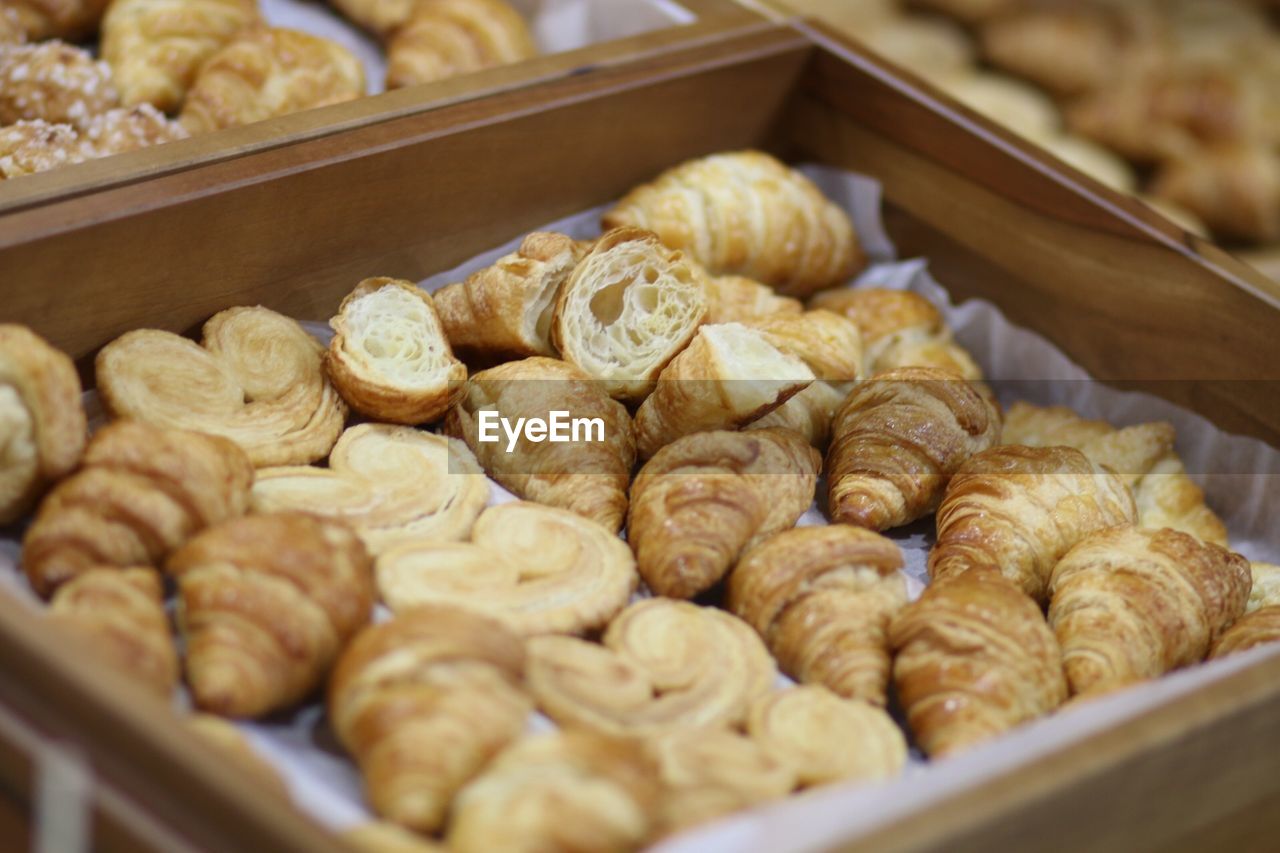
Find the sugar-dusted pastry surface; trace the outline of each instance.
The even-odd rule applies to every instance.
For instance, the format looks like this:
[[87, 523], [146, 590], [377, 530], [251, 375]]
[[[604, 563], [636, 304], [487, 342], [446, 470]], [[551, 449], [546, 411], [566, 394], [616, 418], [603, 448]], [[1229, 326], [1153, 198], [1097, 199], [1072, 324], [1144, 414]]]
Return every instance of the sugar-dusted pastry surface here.
[[119, 97], [111, 77], [111, 71], [105, 62], [96, 61], [87, 50], [58, 41], [50, 41], [36, 44], [3, 47], [0, 51], [0, 125], [8, 125], [23, 120], [37, 120], [81, 126], [90, 119], [118, 105]]

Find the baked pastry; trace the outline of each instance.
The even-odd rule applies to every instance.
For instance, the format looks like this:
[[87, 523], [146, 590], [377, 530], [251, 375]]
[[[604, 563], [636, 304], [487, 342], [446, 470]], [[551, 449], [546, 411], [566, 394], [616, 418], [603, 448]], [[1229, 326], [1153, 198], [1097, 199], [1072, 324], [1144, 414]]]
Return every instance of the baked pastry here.
[[242, 446], [257, 467], [311, 463], [327, 455], [342, 432], [347, 408], [328, 381], [322, 365], [323, 348], [293, 320], [263, 307], [238, 307], [221, 311], [204, 324], [202, 344], [159, 330], [132, 330], [101, 349], [95, 361], [97, 385], [107, 411], [115, 417], [131, 417], [169, 428], [191, 429], [226, 436]]
[[546, 232], [535, 232], [525, 237], [517, 251], [499, 258], [495, 263], [468, 276], [464, 281], [448, 285], [433, 294], [432, 299], [448, 340], [456, 353], [470, 361], [498, 361], [535, 356], [554, 356], [555, 352], [550, 342], [552, 320], [558, 292], [589, 246], [562, 234]]
[[1053, 134], [1033, 140], [1038, 146], [1064, 162], [1102, 184], [1125, 194], [1136, 194], [1138, 189], [1138, 179], [1134, 170], [1122, 159], [1108, 150], [1081, 137], [1069, 134]]
[[21, 120], [40, 120], [79, 126], [89, 119], [118, 105], [119, 97], [112, 83], [111, 72], [105, 62], [95, 61], [87, 50], [58, 41], [4, 47], [0, 52], [0, 125], [12, 124]]
[[302, 511], [341, 520], [350, 525], [361, 538], [367, 550], [375, 556], [405, 543], [463, 541], [488, 501], [491, 487], [470, 451], [458, 440], [402, 426], [367, 423], [346, 429], [329, 456], [328, 467], [292, 466], [259, 469], [253, 488], [252, 505], [256, 512]]
[[697, 432], [742, 427], [772, 411], [813, 382], [814, 374], [804, 361], [772, 344], [763, 332], [738, 323], [703, 325], [689, 344], [661, 371], [656, 388], [641, 404], [635, 416], [637, 447], [641, 458], [649, 458], [676, 439]]
[[328, 712], [335, 734], [359, 764], [374, 812], [395, 823], [423, 833], [441, 828], [452, 796], [507, 744], [522, 734], [531, 703], [521, 689], [524, 649], [522, 640], [495, 620], [447, 607], [424, 607], [403, 612], [391, 621], [367, 628], [353, 640], [335, 668], [328, 690]]
[[782, 429], [794, 431], [802, 436], [815, 448], [824, 449], [829, 441], [832, 421], [836, 411], [844, 401], [846, 395], [834, 385], [821, 381], [815, 381], [769, 413], [745, 426], [744, 430], [771, 429]]
[[343, 524], [300, 513], [278, 513], [241, 517], [210, 528], [190, 539], [166, 560], [165, 572], [177, 579], [179, 590], [179, 626], [186, 642], [186, 671], [195, 707], [223, 716], [242, 718], [258, 717], [293, 705], [315, 689], [349, 638], [370, 619], [374, 596], [370, 561], [357, 536]]
[[1244, 613], [1251, 584], [1249, 563], [1241, 556], [1172, 529], [1146, 530], [1124, 526], [1094, 533], [1069, 551], [1054, 568], [1050, 582], [1049, 621], [1061, 646], [1066, 675], [1074, 695], [1097, 695], [1203, 660], [1223, 631]]
[[396, 613], [424, 604], [444, 604], [489, 615], [521, 634], [563, 633], [580, 634], [602, 628], [627, 605], [637, 583], [635, 560], [626, 544], [611, 530], [567, 510], [519, 501], [491, 507], [478, 518], [469, 543], [407, 542], [381, 555], [376, 562], [376, 580], [382, 600]]
[[94, 157], [94, 152], [72, 126], [64, 124], [51, 124], [42, 120], [30, 121], [20, 121], [15, 124], [0, 128], [0, 180], [15, 178], [85, 161]]
[[378, 36], [386, 37], [408, 20], [414, 8], [420, 0], [329, 0], [330, 4], [349, 19], [361, 27]]
[[43, 501], [23, 540], [22, 564], [30, 584], [37, 593], [48, 598], [58, 586], [93, 568], [158, 565], [170, 552], [200, 530], [246, 512], [254, 472], [244, 453], [229, 440], [198, 433], [163, 429], [139, 422], [119, 421], [96, 432], [84, 453], [82, 469], [56, 486]]
[[1060, 97], [1073, 97], [1094, 91], [1114, 82], [1128, 42], [1122, 20], [1099, 4], [1052, 3], [1024, 8], [986, 22], [980, 32], [983, 54], [992, 65], [1044, 88]]
[[519, 12], [505, 0], [419, 0], [407, 19], [391, 36], [387, 43], [387, 89], [436, 81], [534, 57], [538, 52], [533, 36]]
[[16, 8], [7, 5], [0, 7], [0, 46], [15, 45], [25, 43], [27, 38], [25, 30]]
[[186, 728], [231, 763], [239, 774], [250, 779], [261, 788], [285, 798], [289, 796], [288, 787], [270, 762], [257, 753], [242, 732], [232, 723], [222, 718], [208, 714], [197, 713], [184, 718]]
[[252, 123], [304, 110], [348, 101], [365, 95], [364, 69], [359, 59], [337, 42], [289, 29], [254, 26], [240, 31], [202, 64], [183, 104], [179, 120], [190, 133], [198, 134]]
[[1038, 605], [1000, 572], [981, 568], [936, 580], [927, 587], [920, 598], [903, 609], [890, 625], [889, 637], [894, 653], [894, 686], [917, 743], [932, 758], [952, 754], [1055, 710], [1067, 697], [1067, 683], [1063, 673], [1060, 648]]
[[113, 0], [102, 23], [101, 44], [102, 57], [110, 64], [124, 105], [150, 104], [164, 112], [174, 112], [181, 106], [203, 63], [242, 30], [261, 21], [257, 0]]
[[950, 478], [966, 460], [1000, 442], [1001, 418], [997, 403], [980, 388], [949, 371], [932, 368], [902, 368], [878, 373], [852, 391], [836, 413], [832, 427], [833, 441], [826, 460], [829, 512], [831, 519], [879, 531], [911, 523], [935, 510]]
[[1109, 527], [1136, 522], [1137, 514], [1132, 496], [1120, 477], [1088, 459], [1083, 453], [1068, 447], [999, 446], [970, 457], [953, 476], [938, 510], [936, 543], [928, 558], [928, 571], [934, 580], [980, 568], [1000, 570], [1036, 601], [1047, 602], [1049, 574], [1062, 556], [1091, 533]]
[[1001, 75], [967, 69], [959, 73], [937, 77], [933, 80], [939, 88], [967, 107], [1025, 138], [1036, 140], [1054, 135], [1060, 131], [1062, 122], [1059, 110], [1053, 101], [1041, 91], [1018, 80]]
[[444, 853], [447, 849], [443, 844], [420, 834], [409, 831], [393, 823], [382, 821], [371, 821], [346, 830], [341, 834], [342, 842], [360, 853]]
[[628, 540], [636, 555], [639, 572], [654, 593], [675, 598], [691, 598], [715, 585], [729, 572], [743, 550], [793, 525], [812, 504], [821, 458], [798, 434], [781, 430], [760, 430], [748, 432], [708, 432], [686, 436], [666, 446], [642, 467], [633, 485], [628, 520]]
[[803, 305], [799, 300], [781, 295], [762, 283], [740, 276], [727, 275], [723, 276], [708, 276], [705, 283], [708, 311], [705, 322], [713, 324], [732, 322], [744, 323], [776, 315], [795, 315], [803, 312]]
[[1150, 190], [1155, 197], [1187, 209], [1206, 223], [1215, 233], [1230, 238], [1251, 242], [1273, 242], [1280, 239], [1280, 156], [1271, 147], [1260, 144], [1233, 144], [1199, 148], [1191, 155], [1177, 157], [1165, 162], [1157, 174]]
[[794, 770], [799, 784], [808, 787], [848, 780], [880, 780], [898, 775], [906, 764], [907, 746], [903, 734], [891, 717], [881, 708], [860, 701], [844, 699], [821, 686], [800, 686], [771, 693], [757, 700], [751, 708], [746, 725], [750, 737], [760, 744], [765, 752]]
[[134, 682], [166, 700], [170, 698], [178, 680], [179, 666], [163, 601], [163, 585], [155, 569], [107, 567], [87, 570], [57, 589], [50, 603], [49, 620], [60, 629], [80, 637], [102, 661]]
[[870, 530], [838, 524], [788, 529], [747, 549], [728, 580], [727, 607], [758, 631], [784, 672], [799, 682], [823, 685], [841, 696], [884, 706], [891, 663], [887, 637], [888, 623], [907, 602], [902, 553], [894, 542]]
[[538, 706], [560, 726], [621, 734], [655, 733], [682, 726], [734, 726], [743, 720], [750, 702], [770, 689], [776, 676], [774, 664], [763, 644], [747, 624], [722, 610], [661, 598], [638, 601], [622, 612], [608, 627], [600, 644], [565, 636], [545, 636], [529, 639], [526, 675]]
[[1025, 0], [908, 0], [908, 5], [917, 9], [941, 14], [968, 24], [977, 24], [1018, 9]]
[[1215, 659], [1280, 641], [1280, 605], [1273, 604], [1247, 612], [1222, 633], [1214, 645], [1209, 657]]
[[429, 294], [410, 282], [386, 278], [372, 278], [362, 281], [340, 304], [338, 315], [329, 320], [335, 333], [326, 355], [326, 368], [332, 383], [352, 409], [377, 421], [413, 425], [437, 421], [462, 395], [467, 374], [465, 366], [455, 359]]
[[656, 235], [637, 228], [615, 228], [598, 239], [574, 269], [558, 294], [552, 325], [552, 342], [566, 360], [598, 380], [613, 397], [634, 402], [644, 398], [654, 387], [659, 372], [687, 345], [707, 313], [706, 274], [684, 255], [661, 246]]
[[642, 741], [572, 730], [522, 739], [499, 756], [477, 779], [461, 791], [453, 805], [446, 846], [455, 853], [544, 853], [548, 851], [591, 851], [595, 853], [627, 853], [638, 850], [657, 828], [662, 801], [662, 789], [654, 757]]
[[0, 524], [10, 524], [22, 516], [49, 485], [68, 474], [78, 463], [84, 448], [87, 428], [79, 378], [72, 360], [25, 326], [0, 323]]
[[861, 334], [856, 323], [840, 314], [825, 310], [813, 310], [795, 314], [783, 314], [758, 318], [745, 322], [747, 326], [761, 332], [773, 346], [804, 361], [818, 379], [840, 388], [846, 388], [865, 375]]
[[188, 134], [177, 122], [171, 120], [149, 104], [145, 103], [134, 107], [113, 109], [89, 119], [82, 125], [81, 138], [93, 151], [95, 156], [109, 156], [187, 138]]
[[[462, 400], [448, 413], [443, 428], [448, 434], [464, 439], [489, 475], [520, 497], [573, 511], [616, 531], [620, 526], [627, 507], [627, 489], [635, 459], [633, 428], [628, 412], [585, 373], [568, 363], [544, 357], [534, 357], [478, 372], [471, 377]], [[539, 441], [519, 428], [521, 418], [526, 423], [539, 419], [546, 423], [548, 437], [556, 430], [553, 422], [558, 422], [568, 442]]]
[[762, 151], [743, 151], [717, 154], [683, 163], [661, 174], [651, 182], [634, 189], [603, 217], [603, 227], [635, 226], [656, 232], [664, 245], [687, 253], [714, 275], [742, 275], [765, 283], [784, 295], [802, 297], [845, 281], [867, 263], [847, 213], [826, 198], [809, 179]]
[[1248, 601], [1246, 605], [1246, 612], [1250, 612], [1271, 606], [1280, 605], [1280, 566], [1263, 562], [1253, 561], [1250, 565], [1252, 583]]
[[954, 22], [934, 17], [899, 15], [895, 14], [851, 32], [877, 54], [921, 77], [932, 80], [952, 75], [972, 68], [976, 63], [976, 52], [973, 41], [965, 31]]
[[809, 308], [830, 310], [854, 321], [861, 331], [864, 353], [864, 370], [868, 375], [899, 367], [932, 367], [950, 370], [969, 380], [982, 379], [981, 371], [967, 351], [956, 344], [939, 311], [927, 299], [912, 292], [873, 288], [842, 288], [818, 294], [808, 301]]
[[41, 41], [56, 38], [60, 39], [77, 40], [90, 35], [97, 26], [110, 0], [5, 0], [5, 9], [15, 16], [18, 24], [29, 41]]

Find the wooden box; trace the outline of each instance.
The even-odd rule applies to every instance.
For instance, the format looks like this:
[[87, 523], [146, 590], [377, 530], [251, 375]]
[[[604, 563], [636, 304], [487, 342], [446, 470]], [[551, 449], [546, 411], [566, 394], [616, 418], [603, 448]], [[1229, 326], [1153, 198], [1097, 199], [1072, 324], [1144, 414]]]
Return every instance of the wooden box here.
[[[749, 145], [868, 173], [883, 182], [890, 233], [905, 254], [924, 253], [957, 299], [980, 296], [1056, 344], [1099, 379], [1161, 395], [1202, 414], [1222, 428], [1280, 445], [1280, 287], [1216, 248], [1177, 230], [1139, 205], [1058, 167], [1039, 153], [817, 28], [761, 22], [663, 52], [485, 97], [287, 136], [238, 157], [213, 156], [94, 192], [0, 215], [0, 319], [29, 324], [83, 361], [125, 329], [145, 326], [189, 332], [222, 307], [259, 303], [302, 319], [326, 320], [338, 299], [367, 274], [421, 279], [549, 221], [603, 202], [686, 157]], [[873, 835], [844, 839], [848, 850], [1004, 850], [1267, 849], [1279, 826], [1280, 655], [1257, 659], [1215, 684], [973, 786], [889, 817]], [[336, 844], [292, 810], [252, 795], [229, 771], [188, 741], [159, 706], [127, 698], [117, 683], [40, 629], [37, 614], [0, 596], [0, 703], [32, 728], [73, 745], [113, 795], [192, 846], [212, 850], [329, 850]], [[101, 849], [146, 850], [148, 837], [98, 805]], [[6, 793], [28, 809], [32, 789], [27, 761], [0, 760]]]

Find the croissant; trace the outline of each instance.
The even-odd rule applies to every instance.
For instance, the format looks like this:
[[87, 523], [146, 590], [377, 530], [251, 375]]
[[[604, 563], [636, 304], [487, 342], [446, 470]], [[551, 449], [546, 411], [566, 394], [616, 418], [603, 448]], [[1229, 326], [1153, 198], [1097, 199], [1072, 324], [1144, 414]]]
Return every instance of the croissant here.
[[808, 303], [809, 309], [825, 309], [842, 315], [856, 323], [861, 331], [864, 353], [864, 371], [869, 374], [902, 367], [932, 367], [950, 370], [969, 380], [982, 379], [981, 371], [967, 351], [954, 343], [951, 331], [945, 324], [941, 314], [929, 301], [913, 292], [871, 288], [848, 289], [843, 288], [815, 295]]
[[797, 434], [781, 430], [762, 430], [747, 432], [705, 432], [683, 437], [662, 449], [640, 469], [632, 488], [627, 530], [641, 576], [655, 593], [674, 598], [691, 598], [715, 585], [730, 570], [743, 550], [793, 525], [812, 504], [821, 457]]
[[202, 64], [184, 102], [179, 118], [185, 129], [193, 135], [256, 122], [304, 110], [348, 101], [365, 95], [364, 69], [359, 59], [338, 42], [292, 30], [255, 25], [239, 32]]
[[1138, 178], [1133, 168], [1124, 160], [1103, 147], [1075, 135], [1054, 133], [1034, 140], [1040, 147], [1060, 160], [1102, 184], [1125, 194], [1138, 194]]
[[479, 517], [469, 543], [406, 543], [378, 557], [375, 576], [382, 600], [396, 613], [423, 604], [444, 604], [489, 615], [524, 636], [545, 633], [582, 633], [602, 628], [628, 604], [637, 582], [634, 558], [626, 544], [609, 529], [569, 511], [518, 501], [491, 507]]
[[359, 825], [345, 831], [341, 835], [342, 841], [359, 853], [444, 853], [447, 849], [442, 843], [405, 829], [393, 823], [381, 821], [374, 821]]
[[1091, 533], [1112, 526], [1135, 523], [1137, 516], [1133, 498], [1120, 477], [1091, 461], [1077, 450], [1065, 447], [998, 446], [969, 458], [952, 478], [938, 510], [936, 543], [928, 558], [929, 575], [936, 579], [984, 567], [1001, 571], [1036, 601], [1047, 601], [1049, 574], [1062, 556]]
[[595, 853], [628, 853], [639, 849], [657, 829], [662, 801], [662, 788], [652, 752], [639, 740], [572, 730], [526, 738], [507, 749], [479, 777], [460, 792], [453, 805], [446, 846], [455, 853], [544, 853], [548, 851], [591, 851]]
[[1037, 141], [1055, 134], [1061, 129], [1060, 113], [1054, 102], [1041, 91], [1021, 81], [1001, 75], [967, 69], [958, 73], [935, 77], [933, 81], [939, 88], [972, 110], [1026, 138]]
[[903, 608], [890, 625], [889, 636], [894, 655], [894, 686], [917, 744], [932, 758], [955, 753], [1054, 710], [1068, 697], [1059, 646], [1036, 603], [998, 571], [978, 569], [937, 579], [927, 587], [919, 599]]
[[712, 155], [678, 165], [632, 191], [603, 216], [603, 227], [635, 226], [655, 231], [664, 245], [688, 253], [714, 275], [735, 274], [758, 280], [787, 296], [801, 297], [845, 281], [867, 263], [848, 215], [825, 197], [809, 179], [769, 155], [757, 150]]
[[799, 300], [776, 293], [772, 288], [748, 278], [732, 275], [707, 277], [705, 286], [708, 305], [708, 311], [705, 322], [713, 324], [733, 322], [747, 322], [777, 315], [794, 315], [803, 312], [803, 305]]
[[635, 418], [637, 448], [642, 458], [649, 458], [676, 439], [696, 432], [742, 427], [775, 409], [814, 381], [814, 374], [804, 361], [772, 344], [763, 332], [735, 323], [702, 326], [688, 346], [661, 371], [656, 388], [638, 408]]
[[727, 607], [757, 630], [785, 673], [800, 682], [821, 684], [841, 696], [884, 706], [891, 662], [886, 634], [890, 620], [907, 601], [902, 554], [895, 542], [868, 530], [837, 524], [786, 530], [747, 549], [728, 580]]
[[28, 40], [35, 41], [54, 39], [78, 40], [91, 34], [98, 24], [110, 0], [5, 0], [5, 10], [15, 17], [20, 29]]
[[100, 429], [87, 446], [81, 470], [58, 484], [44, 500], [23, 541], [22, 563], [29, 581], [38, 594], [48, 598], [58, 586], [93, 568], [158, 565], [170, 552], [200, 530], [239, 515], [247, 509], [253, 470], [243, 452], [227, 439], [190, 432], [160, 429], [140, 422], [120, 421]]
[[342, 432], [347, 409], [326, 378], [322, 362], [323, 348], [293, 320], [262, 307], [239, 307], [221, 311], [204, 324], [201, 345], [163, 330], [135, 330], [115, 339], [99, 352], [95, 364], [98, 389], [107, 411], [115, 417], [130, 417], [171, 428], [190, 429], [226, 436], [244, 448], [255, 466], [307, 464], [327, 455]]
[[1273, 242], [1280, 239], [1280, 156], [1267, 146], [1259, 144], [1213, 146], [1197, 149], [1193, 156], [1178, 157], [1166, 162], [1158, 172], [1150, 191], [1155, 197], [1186, 209], [1202, 220], [1216, 234], [1249, 242]]
[[386, 37], [408, 20], [419, 0], [329, 0], [330, 4], [349, 19], [361, 27], [376, 35]]
[[908, 5], [920, 10], [937, 13], [960, 21], [967, 24], [978, 24], [1016, 10], [1023, 4], [1024, 0], [908, 0]]
[[22, 516], [49, 485], [71, 472], [78, 462], [85, 446], [86, 416], [82, 406], [80, 381], [72, 360], [26, 327], [12, 324], [0, 324], [0, 524], [10, 524]]
[[907, 524], [935, 511], [950, 478], [966, 460], [1000, 442], [1001, 417], [996, 403], [976, 386], [948, 371], [931, 368], [905, 368], [880, 373], [853, 389], [836, 414], [832, 426], [833, 441], [826, 460], [829, 514], [833, 520], [881, 531]]
[[783, 764], [794, 769], [800, 786], [810, 787], [848, 780], [873, 780], [893, 777], [901, 772], [907, 761], [907, 744], [900, 729], [883, 709], [860, 701], [843, 699], [822, 686], [800, 686], [771, 693], [757, 700], [751, 708], [747, 723], [747, 732], [769, 754]]
[[843, 387], [864, 376], [863, 349], [860, 331], [856, 323], [845, 317], [827, 310], [813, 310], [795, 314], [782, 314], [758, 318], [745, 322], [747, 326], [761, 332], [773, 346], [804, 361], [819, 380]]
[[0, 125], [8, 125], [23, 120], [42, 120], [52, 123], [64, 123], [79, 126], [89, 119], [118, 105], [119, 98], [106, 63], [97, 61], [84, 49], [57, 41], [29, 45], [7, 46], [0, 50]]
[[374, 595], [369, 559], [357, 536], [343, 524], [297, 512], [240, 517], [210, 528], [192, 538], [166, 560], [166, 572], [177, 579], [179, 588], [179, 628], [186, 641], [187, 678], [196, 707], [226, 717], [257, 717], [292, 706], [316, 688], [345, 643], [370, 617]]
[[203, 63], [242, 30], [261, 21], [257, 0], [113, 0], [102, 22], [101, 53], [111, 69], [125, 105], [150, 104], [164, 112], [174, 112], [181, 106]]
[[752, 700], [770, 690], [776, 676], [775, 663], [751, 627], [724, 611], [656, 597], [632, 604], [610, 623], [601, 644], [566, 636], [540, 636], [528, 641], [527, 679], [540, 708], [560, 726], [620, 734], [654, 733], [687, 726], [734, 726], [742, 721]]
[[921, 16], [896, 15], [848, 31], [879, 55], [923, 78], [935, 80], [971, 69], [976, 63], [976, 53], [973, 41], [965, 31], [954, 22], [938, 18]]
[[499, 258], [495, 263], [468, 276], [465, 281], [448, 285], [433, 294], [433, 301], [448, 340], [455, 351], [469, 360], [497, 361], [534, 356], [554, 356], [550, 335], [556, 299], [560, 289], [588, 247], [563, 234], [536, 232], [525, 237], [517, 251]]
[[270, 791], [279, 796], [287, 798], [289, 794], [288, 788], [271, 763], [257, 753], [243, 733], [231, 722], [216, 716], [197, 713], [184, 719], [187, 729], [232, 764], [241, 775], [251, 779], [262, 788]]
[[1050, 581], [1049, 621], [1061, 646], [1066, 675], [1074, 694], [1096, 694], [1109, 691], [1203, 660], [1224, 630], [1244, 613], [1251, 585], [1249, 564], [1243, 557], [1180, 532], [1167, 529], [1155, 531], [1123, 526], [1094, 533], [1072, 548], [1055, 566]]
[[158, 573], [150, 568], [110, 568], [86, 570], [57, 589], [50, 603], [50, 620], [59, 627], [82, 638], [100, 659], [142, 686], [168, 701], [177, 683], [179, 666], [163, 601], [163, 588]]
[[504, 0], [420, 0], [404, 23], [392, 35], [387, 45], [387, 89], [436, 81], [534, 57], [538, 52], [537, 46], [524, 20], [516, 9]]
[[1264, 645], [1280, 641], [1280, 605], [1273, 604], [1247, 612], [1222, 633], [1214, 645], [1209, 658], [1216, 659]]
[[95, 116], [84, 122], [81, 132], [83, 142], [93, 150], [94, 156], [109, 156], [187, 138], [187, 134], [180, 124], [168, 118], [149, 104], [142, 104], [134, 107], [113, 109]]
[[1129, 44], [1122, 22], [1099, 6], [1060, 3], [1052, 5], [1028, 8], [985, 22], [980, 34], [983, 53], [988, 62], [1004, 71], [1029, 81], [1061, 97], [1071, 97], [1095, 91], [1115, 82], [1117, 69], [1125, 58], [1124, 50]]
[[464, 540], [488, 501], [491, 486], [469, 450], [460, 441], [407, 427], [367, 423], [346, 429], [329, 456], [328, 467], [292, 466], [259, 469], [252, 490], [252, 506], [257, 513], [296, 510], [341, 520], [352, 526], [371, 555], [378, 555], [402, 544]]
[[825, 448], [829, 441], [832, 421], [836, 411], [844, 401], [845, 394], [828, 382], [815, 381], [769, 413], [745, 426], [744, 430], [781, 429], [793, 431], [804, 437], [809, 444], [818, 449]]
[[1280, 566], [1262, 562], [1255, 561], [1250, 563], [1252, 583], [1249, 598], [1246, 607], [1246, 612], [1250, 612], [1271, 606], [1280, 605]]
[[354, 639], [335, 668], [328, 690], [328, 713], [336, 735], [359, 764], [374, 812], [395, 823], [420, 832], [433, 832], [442, 826], [451, 797], [506, 745], [521, 734], [531, 705], [521, 688], [524, 653], [523, 641], [493, 619], [445, 607], [425, 607], [403, 612], [392, 621], [367, 628]]
[[65, 165], [70, 165], [91, 159], [95, 153], [70, 124], [51, 124], [42, 120], [30, 121], [20, 121], [15, 124], [0, 128], [0, 181], [46, 171]]
[[455, 359], [430, 295], [410, 282], [386, 278], [373, 278], [362, 281], [341, 303], [338, 315], [329, 321], [335, 333], [324, 361], [333, 385], [352, 409], [367, 417], [386, 422], [413, 425], [437, 421], [462, 395], [467, 373], [465, 366]]
[[552, 343], [567, 360], [601, 383], [613, 397], [633, 402], [644, 398], [653, 388], [660, 370], [687, 345], [706, 315], [705, 272], [679, 252], [670, 251], [659, 244], [657, 236], [637, 228], [615, 228], [599, 238], [574, 269], [558, 294], [552, 325]]
[[[627, 509], [627, 488], [636, 457], [632, 421], [624, 406], [610, 398], [598, 383], [570, 364], [549, 358], [535, 357], [478, 372], [471, 377], [462, 400], [447, 415], [443, 430], [464, 440], [488, 474], [519, 497], [571, 510], [616, 532]], [[537, 441], [525, 431], [512, 441], [511, 429], [519, 430], [520, 419], [527, 423], [540, 419], [547, 424], [549, 436], [558, 417], [568, 440], [563, 442]], [[576, 418], [583, 432], [564, 424], [563, 417]]]

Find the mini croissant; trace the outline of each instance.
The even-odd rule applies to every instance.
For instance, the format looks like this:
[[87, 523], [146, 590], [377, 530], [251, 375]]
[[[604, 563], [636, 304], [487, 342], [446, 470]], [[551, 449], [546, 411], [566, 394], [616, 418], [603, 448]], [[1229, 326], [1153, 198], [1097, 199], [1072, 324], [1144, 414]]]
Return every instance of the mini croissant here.
[[496, 66], [517, 62], [537, 55], [537, 46], [521, 14], [505, 0], [419, 0], [405, 21], [392, 35], [387, 44], [387, 89], [431, 82]]
[[691, 598], [716, 584], [732, 567], [744, 549], [790, 526], [812, 505], [821, 457], [797, 434], [782, 430], [758, 430], [747, 432], [708, 432], [687, 436], [663, 448], [640, 469], [633, 486], [628, 521], [628, 541], [635, 552], [640, 573], [654, 593], [674, 598]]
[[706, 287], [708, 306], [707, 323], [747, 322], [779, 315], [796, 315], [803, 311], [803, 304], [798, 300], [778, 294], [771, 288], [759, 282], [740, 276], [716, 276], [707, 278]]
[[827, 457], [828, 509], [831, 519], [879, 531], [907, 524], [934, 511], [950, 478], [968, 458], [999, 443], [1001, 420], [996, 403], [977, 386], [950, 372], [932, 368], [904, 368], [879, 373], [853, 390], [836, 413], [832, 426], [833, 440]]
[[937, 513], [937, 539], [928, 561], [929, 575], [937, 579], [979, 568], [1000, 570], [1036, 601], [1047, 601], [1049, 575], [1060, 558], [1091, 533], [1109, 527], [1136, 522], [1137, 513], [1132, 496], [1120, 477], [1090, 461], [1083, 453], [1068, 447], [998, 446], [971, 457], [952, 478]]
[[1203, 660], [1224, 630], [1244, 613], [1251, 584], [1249, 564], [1243, 557], [1183, 533], [1167, 529], [1155, 531], [1123, 526], [1097, 532], [1075, 546], [1058, 563], [1051, 576], [1049, 619], [1062, 649], [1066, 675], [1074, 694], [1099, 694]]
[[1273, 242], [1280, 239], [1280, 156], [1271, 146], [1255, 143], [1244, 143], [1197, 148], [1193, 155], [1177, 157], [1165, 162], [1157, 173], [1151, 192], [1158, 199], [1174, 204], [1191, 212], [1218, 234], [1249, 242]]
[[791, 397], [783, 405], [745, 426], [745, 430], [770, 429], [781, 429], [793, 431], [804, 437], [809, 444], [821, 450], [827, 446], [831, 432], [831, 426], [835, 413], [845, 399], [845, 394], [831, 384], [821, 381], [816, 381]]
[[354, 23], [373, 34], [385, 38], [407, 21], [420, 0], [329, 0], [330, 4]]
[[447, 607], [429, 606], [406, 611], [391, 621], [364, 629], [351, 643], [336, 666], [329, 685], [328, 711], [335, 733], [360, 766], [374, 811], [388, 820], [416, 831], [431, 832], [441, 828], [451, 797], [484, 766], [486, 762], [522, 733], [531, 703], [521, 690], [524, 654], [523, 641], [493, 619]]
[[1089, 93], [1115, 81], [1117, 68], [1127, 41], [1122, 22], [1115, 16], [1107, 14], [1100, 4], [1057, 3], [1024, 9], [989, 21], [982, 28], [981, 39], [984, 55], [992, 65], [1044, 88], [1059, 96], [1070, 97]]
[[345, 525], [298, 512], [245, 516], [202, 531], [169, 557], [164, 569], [179, 582], [179, 626], [186, 641], [187, 678], [196, 707], [225, 717], [252, 718], [292, 706], [317, 687], [347, 640], [369, 620], [374, 598], [371, 566], [358, 537]]
[[855, 322], [837, 313], [825, 310], [812, 310], [796, 314], [777, 314], [746, 321], [745, 325], [761, 332], [769, 342], [779, 349], [801, 359], [810, 367], [816, 378], [842, 388], [865, 375], [863, 345], [859, 328]]
[[838, 695], [884, 706], [891, 665], [887, 633], [889, 622], [907, 601], [902, 554], [896, 543], [870, 530], [838, 524], [786, 530], [747, 550], [728, 580], [727, 607], [754, 627], [763, 638], [784, 672], [799, 682], [822, 684]]
[[894, 678], [896, 691], [916, 740], [929, 757], [939, 757], [955, 753], [1054, 710], [1067, 698], [1067, 684], [1063, 673], [1060, 649], [1037, 604], [1004, 576], [992, 570], [978, 569], [938, 579], [925, 589], [920, 599], [906, 606], [890, 624], [889, 639], [895, 653]]

